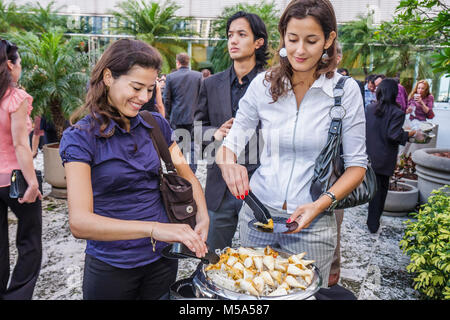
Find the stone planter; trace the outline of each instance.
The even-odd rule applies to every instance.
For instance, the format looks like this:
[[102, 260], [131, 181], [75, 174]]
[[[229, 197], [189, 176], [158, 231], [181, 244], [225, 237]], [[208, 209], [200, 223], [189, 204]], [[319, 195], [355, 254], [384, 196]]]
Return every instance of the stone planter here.
[[426, 203], [432, 191], [450, 183], [450, 159], [448, 158], [440, 157], [432, 155], [432, 153], [441, 152], [450, 152], [449, 148], [442, 149], [436, 148], [419, 149], [413, 153], [412, 158], [416, 165], [416, 173], [418, 177], [419, 200], [420, 204]]
[[405, 178], [401, 178], [403, 179], [400, 179], [400, 182], [408, 184], [417, 188], [418, 186], [418, 180], [409, 179]]
[[415, 187], [405, 183], [400, 182], [397, 184], [409, 190], [407, 191], [393, 191], [389, 190], [385, 202], [383, 215], [392, 216], [405, 216], [414, 210], [418, 202], [419, 190]]
[[63, 199], [67, 198], [67, 188], [65, 172], [59, 152], [59, 143], [51, 143], [43, 146], [44, 164], [44, 172], [45, 182], [49, 183], [52, 187], [52, 192], [51, 190], [50, 196]]

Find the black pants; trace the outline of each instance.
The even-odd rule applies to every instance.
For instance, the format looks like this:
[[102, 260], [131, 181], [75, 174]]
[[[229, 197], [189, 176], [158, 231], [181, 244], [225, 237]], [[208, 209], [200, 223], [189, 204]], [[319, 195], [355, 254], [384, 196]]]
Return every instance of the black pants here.
[[389, 176], [382, 175], [376, 174], [377, 186], [377, 191], [373, 199], [369, 203], [367, 224], [370, 231], [374, 233], [378, 230], [380, 223], [380, 219], [383, 212], [385, 202], [389, 186]]
[[86, 300], [148, 300], [169, 299], [169, 288], [176, 280], [178, 265], [178, 261], [174, 259], [167, 259], [163, 257], [156, 261], [148, 265], [140, 267], [129, 269], [118, 268], [110, 265], [90, 255], [86, 255], [85, 262], [83, 284], [83, 298]]
[[[19, 204], [17, 200], [9, 198], [9, 187], [2, 187], [0, 190], [0, 299], [10, 300], [31, 300], [40, 269], [42, 257], [42, 209], [40, 200], [30, 204]], [[8, 206], [18, 219], [16, 242], [18, 253], [17, 262], [14, 269], [8, 287], [8, 282], [10, 275], [10, 266], [8, 224]]]

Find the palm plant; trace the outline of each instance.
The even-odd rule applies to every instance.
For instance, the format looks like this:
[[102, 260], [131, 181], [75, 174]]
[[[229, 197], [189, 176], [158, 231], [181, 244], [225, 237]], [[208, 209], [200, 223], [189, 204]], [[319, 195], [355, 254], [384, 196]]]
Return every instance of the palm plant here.
[[20, 83], [34, 99], [33, 104], [33, 114], [44, 114], [47, 119], [51, 119], [56, 129], [58, 139], [60, 139], [67, 119], [73, 111], [83, 103], [88, 77], [87, 73], [89, 64], [87, 55], [76, 49], [80, 40], [75, 38], [66, 39], [60, 31], [53, 29], [40, 35], [29, 32], [12, 34], [9, 38], [19, 46], [22, 60], [23, 71]]
[[339, 31], [339, 40], [342, 46], [343, 56], [342, 65], [350, 69], [362, 68], [366, 77], [371, 71], [372, 72], [378, 59], [373, 58], [382, 51], [380, 47], [375, 46], [374, 35], [377, 29], [372, 26], [372, 14], [367, 15], [359, 15], [358, 19], [342, 26]]
[[21, 11], [21, 7], [17, 5], [13, 2], [7, 4], [2, 0], [0, 0], [0, 33], [4, 33], [14, 31], [19, 29], [23, 29], [23, 23], [24, 21], [22, 17], [20, 16], [19, 11]]
[[64, 30], [67, 29], [67, 17], [56, 14], [63, 7], [54, 8], [55, 2], [51, 0], [45, 7], [41, 5], [37, 0], [35, 3], [27, 3], [22, 9], [25, 13], [24, 12], [25, 20], [25, 29], [28, 31], [40, 32], [44, 32], [48, 30], [53, 27], [59, 27]]
[[[278, 47], [279, 41], [278, 26], [279, 16], [279, 12], [274, 2], [269, 2], [263, 0], [258, 4], [253, 5], [244, 3], [240, 3], [234, 6], [224, 8], [220, 18], [213, 23], [213, 33], [218, 37], [226, 38], [226, 28], [227, 20], [235, 13], [239, 11], [243, 11], [256, 14], [264, 21], [268, 34], [269, 50], [271, 58]], [[231, 65], [231, 60], [228, 53], [227, 40], [219, 40], [215, 46], [211, 57], [211, 61], [214, 67], [215, 72], [223, 71]]]
[[186, 50], [186, 43], [178, 39], [182, 37], [195, 35], [196, 33], [183, 27], [191, 18], [182, 18], [175, 15], [176, 11], [181, 7], [171, 0], [166, 1], [163, 5], [156, 2], [150, 2], [143, 0], [131, 0], [122, 2], [117, 5], [118, 10], [111, 12], [119, 20], [119, 27], [113, 27], [111, 31], [118, 33], [123, 33], [136, 36], [136, 38], [146, 42], [158, 49], [162, 56], [163, 60], [163, 72], [168, 73], [171, 69], [175, 68], [175, 55]]

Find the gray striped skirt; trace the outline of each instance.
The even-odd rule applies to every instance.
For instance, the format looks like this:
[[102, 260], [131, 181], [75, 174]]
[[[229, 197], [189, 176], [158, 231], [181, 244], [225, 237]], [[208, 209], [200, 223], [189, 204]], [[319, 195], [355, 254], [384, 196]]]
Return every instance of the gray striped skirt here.
[[[244, 203], [239, 215], [239, 227], [241, 246], [258, 247], [264, 247], [268, 245], [275, 249], [294, 254], [306, 252], [305, 259], [310, 259], [314, 260], [322, 278], [322, 287], [328, 287], [328, 279], [335, 249], [337, 242], [337, 232], [336, 219], [333, 214], [321, 214], [306, 228], [295, 234], [274, 234], [257, 231], [249, 228], [248, 224], [250, 220], [255, 219], [251, 209]], [[266, 206], [272, 216], [288, 218], [289, 216], [285, 210], [274, 209]]]

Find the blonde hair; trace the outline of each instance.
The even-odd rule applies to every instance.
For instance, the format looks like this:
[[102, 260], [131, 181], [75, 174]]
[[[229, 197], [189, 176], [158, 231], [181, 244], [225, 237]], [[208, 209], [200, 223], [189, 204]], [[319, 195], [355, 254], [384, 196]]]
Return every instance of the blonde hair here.
[[419, 80], [414, 87], [408, 98], [411, 99], [412, 99], [417, 92], [418, 86], [420, 84], [424, 84], [426, 88], [425, 87], [425, 92], [423, 97], [427, 97], [430, 93], [430, 87], [429, 83], [425, 80]]

